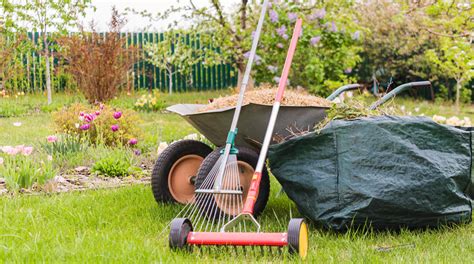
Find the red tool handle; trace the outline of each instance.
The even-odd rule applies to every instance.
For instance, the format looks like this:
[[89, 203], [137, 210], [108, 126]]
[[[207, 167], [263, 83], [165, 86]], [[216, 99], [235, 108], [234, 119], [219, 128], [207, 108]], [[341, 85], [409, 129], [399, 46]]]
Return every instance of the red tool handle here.
[[293, 58], [296, 48], [299, 36], [300, 36], [302, 28], [302, 19], [298, 19], [295, 26], [286, 59], [282, 73], [282, 75], [279, 82], [279, 86], [277, 94], [274, 101], [281, 102], [287, 82], [289, 73]]
[[[275, 99], [274, 108], [272, 111], [272, 115], [270, 118], [269, 127], [267, 130], [267, 135], [270, 132], [268, 140], [266, 135], [261, 151], [258, 164], [252, 179], [251, 183], [245, 203], [242, 213], [253, 214], [254, 205], [258, 195], [262, 174], [263, 163], [265, 159], [266, 154], [273, 130], [274, 123], [276, 120], [276, 114], [278, 113], [279, 105], [283, 97], [285, 88], [287, 83], [289, 73], [291, 66], [292, 61], [296, 48], [299, 36], [300, 36], [302, 27], [302, 20], [298, 19], [296, 23], [284, 66], [281, 77], [279, 83], [279, 87]], [[272, 131], [268, 131], [270, 129]]]

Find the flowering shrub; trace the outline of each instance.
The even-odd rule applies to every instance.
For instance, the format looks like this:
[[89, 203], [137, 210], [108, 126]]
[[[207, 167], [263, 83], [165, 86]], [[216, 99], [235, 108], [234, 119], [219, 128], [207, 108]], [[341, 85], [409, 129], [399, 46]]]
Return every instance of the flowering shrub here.
[[133, 145], [137, 143], [141, 135], [141, 131], [138, 125], [141, 121], [136, 112], [129, 110], [120, 111], [101, 104], [99, 107], [93, 107], [81, 104], [75, 104], [53, 114], [53, 118], [59, 133], [64, 133], [71, 136], [77, 136], [93, 144], [104, 144], [110, 146], [128, 145], [129, 144]]
[[138, 110], [150, 112], [151, 111], [157, 111], [162, 110], [165, 106], [165, 105], [164, 101], [160, 100], [159, 92], [155, 91], [153, 94], [149, 94], [141, 96], [136, 102], [135, 105], [135, 109]]

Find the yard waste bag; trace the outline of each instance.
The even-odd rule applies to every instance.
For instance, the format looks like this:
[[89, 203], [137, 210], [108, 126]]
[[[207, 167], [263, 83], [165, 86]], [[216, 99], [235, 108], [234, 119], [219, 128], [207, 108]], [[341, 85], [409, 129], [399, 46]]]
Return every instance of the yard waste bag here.
[[289, 198], [295, 202], [300, 212], [311, 220], [328, 228], [341, 231], [351, 226], [362, 226], [369, 225], [375, 229], [386, 229], [435, 227], [446, 224], [459, 223], [469, 223], [472, 219], [472, 207], [474, 192], [474, 177], [472, 173], [472, 147], [473, 137], [470, 131], [435, 123], [430, 119], [422, 117], [403, 117], [381, 116], [363, 118], [352, 120], [334, 120], [319, 133], [315, 132], [272, 146], [269, 153], [269, 161], [272, 172], [282, 185]]

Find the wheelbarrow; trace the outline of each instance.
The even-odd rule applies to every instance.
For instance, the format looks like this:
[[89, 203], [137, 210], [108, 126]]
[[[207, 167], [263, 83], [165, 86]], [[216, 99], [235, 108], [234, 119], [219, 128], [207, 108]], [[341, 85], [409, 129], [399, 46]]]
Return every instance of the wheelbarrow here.
[[[206, 105], [200, 104], [178, 104], [166, 108], [170, 112], [178, 114], [209, 140], [216, 148], [214, 155], [210, 155], [214, 151], [209, 145], [197, 140], [181, 140], [173, 143], [160, 154], [155, 164], [152, 174], [152, 191], [157, 202], [175, 202], [186, 204], [193, 199], [197, 176], [205, 158], [218, 158], [220, 146], [224, 146], [235, 108], [231, 107], [203, 112], [198, 111]], [[272, 107], [271, 105], [249, 104], [243, 106], [239, 123], [239, 130], [236, 140], [236, 144], [239, 148], [239, 168], [243, 184], [250, 181], [258, 159], [258, 155]], [[282, 106], [275, 127], [274, 138], [285, 138], [291, 134], [290, 129], [297, 130], [305, 130], [312, 129], [314, 125], [325, 118], [327, 107], [287, 106]], [[328, 97], [332, 100], [345, 91], [357, 89], [363, 86], [358, 84], [353, 84], [341, 87]], [[262, 190], [268, 197], [269, 187], [268, 172], [266, 170], [263, 185], [267, 191]], [[209, 168], [203, 166], [202, 174], [207, 174]], [[244, 190], [249, 186], [243, 186]]]
[[[169, 146], [159, 155], [152, 172], [152, 189], [155, 200], [159, 203], [164, 202], [174, 202], [185, 204], [191, 202], [194, 196], [195, 185], [200, 186], [200, 181], [206, 177], [220, 155], [221, 148], [225, 143], [235, 107], [231, 107], [203, 112], [198, 111], [205, 105], [199, 104], [177, 104], [167, 108], [169, 112], [177, 113], [209, 140], [216, 148], [197, 140], [182, 140], [175, 142]], [[236, 139], [236, 145], [240, 151], [237, 156], [241, 185], [245, 199], [256, 165], [261, 144], [265, 133], [265, 129], [272, 106], [251, 103], [243, 106], [239, 123], [239, 130]], [[329, 107], [300, 106], [281, 106], [274, 131], [273, 144], [277, 143], [277, 139], [283, 139], [293, 135], [294, 131], [306, 131], [311, 130], [326, 117], [326, 111]], [[267, 169], [263, 170], [259, 194], [255, 206], [254, 212], [256, 216], [265, 209], [270, 190], [270, 182]], [[351, 84], [339, 88], [326, 99], [333, 100], [344, 92], [362, 87], [358, 84]], [[429, 82], [408, 83], [398, 87], [403, 89], [411, 87], [426, 86]], [[391, 96], [402, 91], [397, 88], [392, 91]]]

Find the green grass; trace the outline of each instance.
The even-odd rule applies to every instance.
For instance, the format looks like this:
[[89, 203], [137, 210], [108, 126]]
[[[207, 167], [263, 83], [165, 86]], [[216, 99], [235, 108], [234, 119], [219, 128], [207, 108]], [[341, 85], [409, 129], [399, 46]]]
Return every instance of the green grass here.
[[[230, 250], [213, 249], [209, 251], [188, 253], [170, 251], [167, 245], [168, 232], [165, 228], [169, 222], [181, 210], [179, 205], [157, 204], [154, 200], [149, 186], [134, 186], [117, 189], [69, 193], [68, 194], [31, 196], [21, 195], [0, 198], [0, 259], [4, 262], [172, 262], [179, 263], [202, 262], [296, 262], [300, 261], [285, 254], [244, 254], [237, 255]], [[463, 226], [424, 231], [402, 231], [398, 233], [366, 233], [352, 231], [338, 235], [311, 225], [310, 242], [311, 248], [307, 262], [314, 263], [362, 262], [367, 263], [403, 262], [470, 263], [474, 257], [474, 223]], [[57, 93], [54, 98], [55, 104], [46, 107], [44, 95], [30, 95], [16, 99], [0, 99], [0, 113], [11, 113], [0, 119], [0, 146], [25, 144], [39, 146], [38, 142], [45, 141], [47, 136], [54, 133], [54, 126], [51, 120], [50, 112], [72, 102], [84, 101], [83, 97]], [[196, 131], [180, 117], [169, 113], [139, 113], [143, 120], [142, 127], [146, 133], [141, 143], [144, 148], [152, 149], [161, 141], [171, 142]], [[290, 217], [299, 215], [294, 205], [285, 195], [277, 196], [279, 184], [272, 178], [272, 193], [266, 209], [259, 220], [266, 231], [285, 231]], [[466, 104], [457, 112], [450, 103], [436, 104], [424, 101], [415, 101], [398, 97], [394, 103], [415, 114], [415, 108], [421, 108], [417, 114], [469, 117], [474, 121], [474, 107]], [[203, 103], [230, 91], [161, 95], [168, 105], [176, 103]], [[62, 165], [69, 168], [81, 165], [90, 165], [96, 160], [107, 155], [107, 151], [102, 148], [92, 148], [86, 153], [78, 153], [67, 158]], [[115, 106], [131, 108], [141, 92], [129, 96], [123, 95], [110, 103]], [[394, 246], [389, 252], [380, 252], [376, 248]], [[22, 122], [20, 127], [13, 126], [13, 122]], [[396, 247], [408, 244], [415, 247]]]
[[[110, 190], [91, 191], [56, 195], [8, 197], [0, 198], [1, 215], [0, 220], [0, 259], [9, 262], [168, 262], [180, 263], [201, 262], [266, 262], [299, 261], [285, 254], [265, 252], [262, 256], [259, 249], [252, 253], [235, 255], [232, 250], [214, 249], [203, 252], [196, 250], [192, 253], [170, 251], [167, 245], [167, 224], [180, 211], [180, 206], [167, 204], [157, 204], [154, 200], [149, 186], [136, 186]], [[337, 234], [311, 227], [308, 263], [333, 263], [346, 262], [369, 263], [384, 263], [388, 262], [407, 263], [421, 262], [428, 263], [469, 263], [474, 257], [474, 224], [457, 227], [426, 231], [403, 231], [399, 233], [360, 233], [352, 232]], [[272, 195], [265, 211], [260, 220], [267, 231], [285, 231], [291, 212], [295, 217], [295, 207], [285, 196], [275, 197], [279, 185], [272, 181]], [[409, 244], [415, 247], [395, 248], [387, 252], [378, 252], [377, 247], [393, 246]]]

